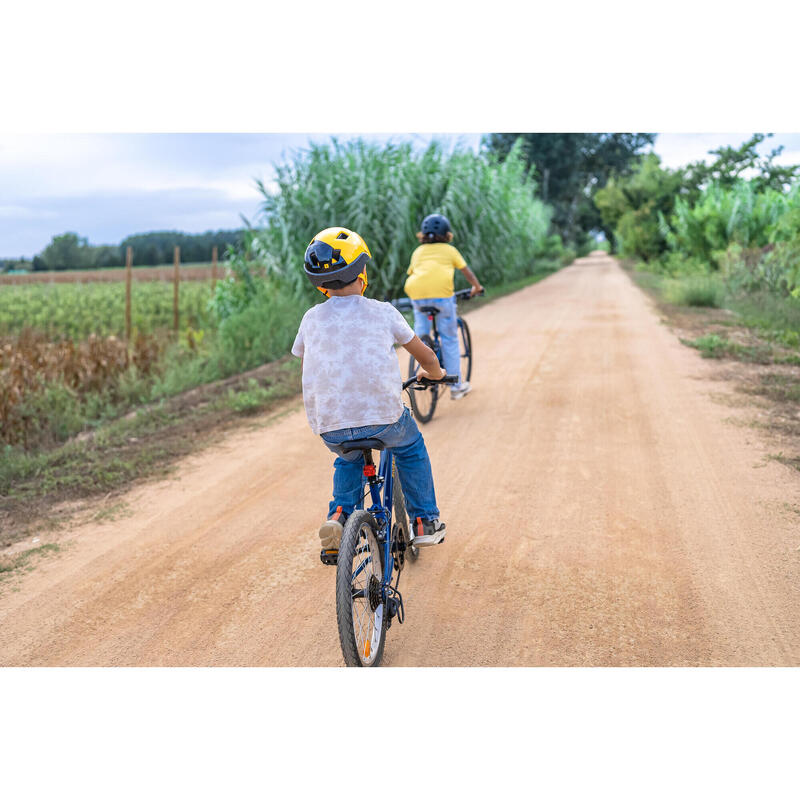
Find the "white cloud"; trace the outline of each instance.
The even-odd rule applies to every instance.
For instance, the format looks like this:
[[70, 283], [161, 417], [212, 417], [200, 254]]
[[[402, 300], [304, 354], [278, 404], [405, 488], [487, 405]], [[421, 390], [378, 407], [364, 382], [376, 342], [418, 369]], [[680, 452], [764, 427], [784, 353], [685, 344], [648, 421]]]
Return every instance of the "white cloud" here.
[[0, 218], [15, 219], [45, 219], [55, 217], [54, 213], [45, 209], [32, 208], [24, 206], [6, 205], [0, 206]]

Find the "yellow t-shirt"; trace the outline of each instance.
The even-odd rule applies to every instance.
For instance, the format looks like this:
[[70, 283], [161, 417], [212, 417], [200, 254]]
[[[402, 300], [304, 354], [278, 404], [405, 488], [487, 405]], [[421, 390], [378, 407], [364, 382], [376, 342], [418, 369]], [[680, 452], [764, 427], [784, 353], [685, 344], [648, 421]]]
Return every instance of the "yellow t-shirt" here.
[[467, 266], [465, 260], [457, 249], [449, 243], [440, 242], [420, 245], [413, 252], [404, 291], [412, 300], [451, 297], [454, 292], [454, 269], [463, 269]]

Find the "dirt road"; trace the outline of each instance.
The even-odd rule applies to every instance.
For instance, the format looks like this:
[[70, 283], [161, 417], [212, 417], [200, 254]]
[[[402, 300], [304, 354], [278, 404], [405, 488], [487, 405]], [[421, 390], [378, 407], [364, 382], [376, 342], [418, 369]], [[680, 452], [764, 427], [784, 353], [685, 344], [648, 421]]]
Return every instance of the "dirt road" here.
[[[431, 452], [440, 504], [449, 532], [445, 545], [429, 549], [402, 576], [407, 622], [390, 630], [385, 659], [387, 665], [800, 665], [800, 474], [768, 458], [769, 449], [753, 430], [739, 423], [748, 413], [721, 402], [728, 390], [713, 378], [715, 367], [684, 346], [659, 321], [649, 302], [610, 258], [596, 253], [534, 286], [479, 309], [469, 316], [476, 352], [473, 393], [458, 404], [445, 399], [431, 424], [422, 429]], [[0, 663], [6, 665], [340, 665], [341, 659], [334, 616], [334, 572], [319, 563], [316, 533], [328, 498], [332, 458], [307, 427], [301, 405], [297, 402], [269, 425], [242, 433], [182, 464], [177, 479], [139, 488], [128, 498], [132, 513], [123, 519], [89, 525], [68, 534], [66, 547], [0, 596]]]

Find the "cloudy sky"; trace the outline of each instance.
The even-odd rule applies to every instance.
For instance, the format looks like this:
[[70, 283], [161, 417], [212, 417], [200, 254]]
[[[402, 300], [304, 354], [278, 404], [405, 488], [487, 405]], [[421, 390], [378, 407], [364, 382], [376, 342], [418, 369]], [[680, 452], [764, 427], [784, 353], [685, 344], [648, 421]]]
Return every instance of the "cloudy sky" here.
[[[154, 230], [175, 229], [190, 232], [241, 227], [240, 213], [252, 219], [258, 211], [259, 195], [253, 182], [257, 177], [269, 183], [273, 163], [286, 159], [294, 149], [302, 148], [312, 141], [325, 141], [323, 134], [281, 134], [46, 134], [34, 135], [0, 134], [0, 257], [29, 257], [42, 250], [54, 234], [74, 230], [94, 244], [116, 243], [129, 234]], [[659, 134], [654, 148], [667, 166], [673, 167], [706, 157], [707, 150], [725, 144], [738, 145], [750, 134]], [[777, 134], [761, 146], [762, 152], [780, 144], [786, 147], [780, 161], [800, 163], [800, 134]], [[422, 146], [432, 139], [432, 134], [365, 134], [365, 138], [379, 140], [411, 140]], [[436, 137], [477, 149], [481, 134], [440, 135]]]

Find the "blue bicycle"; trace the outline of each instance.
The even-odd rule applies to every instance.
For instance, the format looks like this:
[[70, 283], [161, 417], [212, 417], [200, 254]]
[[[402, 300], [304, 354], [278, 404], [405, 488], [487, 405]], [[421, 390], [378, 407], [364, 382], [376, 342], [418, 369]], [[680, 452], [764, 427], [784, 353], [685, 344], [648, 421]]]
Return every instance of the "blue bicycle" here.
[[[402, 624], [404, 620], [404, 609], [402, 596], [398, 588], [400, 575], [407, 559], [414, 562], [419, 555], [409, 523], [401, 486], [391, 452], [386, 450], [383, 442], [375, 438], [349, 441], [343, 444], [344, 453], [362, 451], [365, 494], [357, 508], [347, 519], [338, 551], [323, 551], [321, 557], [324, 563], [336, 564], [336, 606], [338, 629], [343, 656], [347, 666], [379, 666], [383, 656], [387, 631], [395, 618]], [[427, 390], [434, 383], [457, 383], [457, 376], [446, 376], [439, 381], [413, 377], [404, 382], [403, 389]], [[380, 462], [376, 468], [372, 450], [381, 451]], [[364, 510], [364, 499], [369, 495], [371, 506]]]
[[[437, 405], [439, 390], [438, 385], [433, 385], [411, 395], [411, 408], [417, 421], [424, 424], [431, 420]], [[461, 374], [463, 381], [469, 382], [472, 374], [473, 352], [470, 330], [464, 318], [458, 315], [457, 320], [459, 336]], [[423, 342], [434, 351], [440, 363], [444, 365], [440, 335], [438, 330], [436, 317], [440, 310], [434, 306], [421, 306], [420, 311], [426, 314], [431, 322], [431, 334], [420, 337]], [[407, 311], [413, 308], [411, 300], [403, 298], [392, 301], [393, 305], [401, 311]], [[470, 300], [473, 296], [469, 289], [456, 291], [454, 295], [457, 300]], [[413, 356], [410, 356], [408, 376], [414, 375], [419, 367]]]

